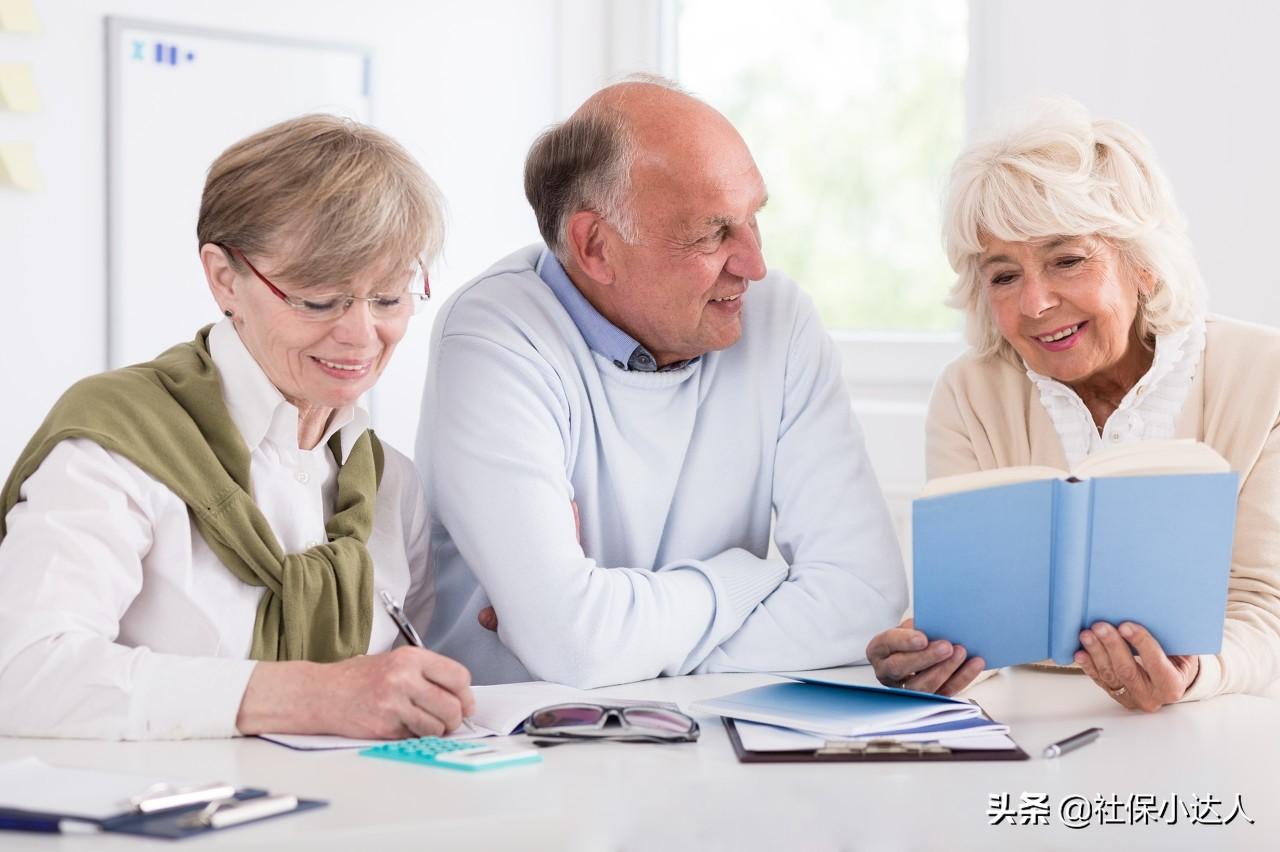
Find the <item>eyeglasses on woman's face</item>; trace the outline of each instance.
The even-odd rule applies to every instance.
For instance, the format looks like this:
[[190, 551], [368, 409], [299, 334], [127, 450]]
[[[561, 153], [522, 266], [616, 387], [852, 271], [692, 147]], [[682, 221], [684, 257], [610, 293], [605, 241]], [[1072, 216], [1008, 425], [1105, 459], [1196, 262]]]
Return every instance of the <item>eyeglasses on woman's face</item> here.
[[342, 292], [310, 293], [304, 296], [290, 295], [279, 288], [254, 266], [239, 248], [218, 244], [219, 248], [232, 255], [246, 266], [274, 295], [291, 307], [296, 315], [307, 321], [322, 322], [332, 321], [342, 317], [355, 302], [364, 302], [368, 304], [373, 317], [377, 319], [399, 319], [414, 315], [430, 297], [430, 288], [428, 275], [420, 259], [415, 259], [404, 273], [402, 284], [400, 278], [386, 291], [363, 297]]

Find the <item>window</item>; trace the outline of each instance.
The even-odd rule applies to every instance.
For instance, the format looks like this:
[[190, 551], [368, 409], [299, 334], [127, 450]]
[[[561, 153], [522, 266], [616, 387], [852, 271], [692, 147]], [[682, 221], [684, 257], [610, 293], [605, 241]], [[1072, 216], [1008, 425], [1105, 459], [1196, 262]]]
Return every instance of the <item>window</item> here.
[[835, 330], [936, 332], [958, 330], [960, 315], [941, 304], [953, 278], [940, 246], [939, 213], [947, 172], [962, 143], [968, 7], [962, 0], [798, 0], [783, 7], [771, 0], [680, 0], [668, 32], [675, 48], [667, 50], [681, 84], [721, 109], [746, 137], [770, 190], [770, 203], [760, 217], [769, 264], [786, 271], [813, 295], [828, 328]]

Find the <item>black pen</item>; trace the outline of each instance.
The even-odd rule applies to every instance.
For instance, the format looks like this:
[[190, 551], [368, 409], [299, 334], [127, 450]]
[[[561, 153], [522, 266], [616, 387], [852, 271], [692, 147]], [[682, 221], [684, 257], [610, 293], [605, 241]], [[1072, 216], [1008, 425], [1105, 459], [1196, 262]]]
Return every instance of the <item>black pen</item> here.
[[387, 591], [381, 590], [380, 596], [385, 609], [396, 625], [407, 643], [420, 648], [425, 647], [418, 633], [405, 616], [401, 608]]
[[1061, 755], [1079, 748], [1092, 742], [1099, 737], [1103, 729], [1096, 727], [1092, 727], [1048, 746], [1043, 753], [1044, 759], [1055, 758]]

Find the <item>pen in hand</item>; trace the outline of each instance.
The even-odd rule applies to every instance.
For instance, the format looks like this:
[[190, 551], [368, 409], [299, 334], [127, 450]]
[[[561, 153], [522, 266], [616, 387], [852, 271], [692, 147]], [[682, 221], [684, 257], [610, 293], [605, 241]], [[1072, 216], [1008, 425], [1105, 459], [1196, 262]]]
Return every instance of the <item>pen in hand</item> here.
[[380, 597], [384, 607], [391, 618], [408, 644], [421, 648], [425, 646], [416, 630], [405, 616], [401, 608], [387, 591], [381, 590]]
[[1045, 759], [1055, 758], [1061, 755], [1079, 748], [1092, 742], [1098, 738], [1103, 728], [1093, 727], [1050, 745], [1045, 749], [1043, 755]]
[[[379, 594], [384, 607], [398, 628], [401, 634], [409, 645], [425, 649], [424, 643], [415, 629], [405, 616], [402, 609], [392, 596], [385, 590], [381, 590]], [[472, 729], [470, 718], [463, 716], [463, 728]]]

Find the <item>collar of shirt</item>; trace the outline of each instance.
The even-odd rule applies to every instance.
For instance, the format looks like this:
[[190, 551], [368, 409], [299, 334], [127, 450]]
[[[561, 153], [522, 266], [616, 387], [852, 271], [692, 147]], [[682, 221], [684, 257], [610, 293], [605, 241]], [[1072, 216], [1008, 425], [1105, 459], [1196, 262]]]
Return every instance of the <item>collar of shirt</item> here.
[[653, 355], [642, 345], [603, 316], [577, 288], [552, 252], [544, 248], [535, 267], [536, 274], [547, 284], [571, 318], [591, 350], [603, 356], [619, 369], [646, 372], [677, 370], [698, 359], [689, 359], [659, 368]]
[[1177, 418], [1185, 402], [1205, 345], [1205, 323], [1201, 317], [1184, 328], [1157, 337], [1152, 364], [1148, 371], [1127, 393], [1105, 423], [1101, 435], [1087, 408], [1077, 394], [1065, 384], [1026, 368], [1027, 375], [1039, 392], [1041, 402], [1062, 442], [1069, 466], [1073, 467], [1089, 455], [1109, 445], [1141, 440], [1174, 438]]
[[[297, 449], [297, 408], [287, 401], [246, 348], [230, 319], [224, 319], [215, 325], [209, 335], [210, 355], [220, 374], [224, 399], [231, 417], [251, 452], [269, 438], [276, 447]], [[344, 463], [356, 441], [369, 425], [369, 414], [361, 406], [349, 406], [335, 411], [316, 449], [322, 449], [335, 432], [342, 431], [342, 457], [339, 462]]]

